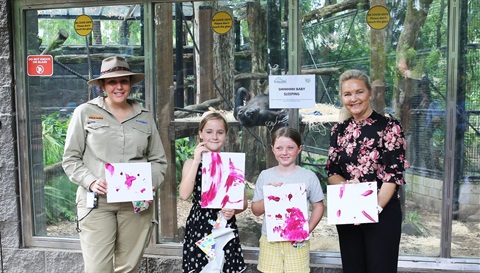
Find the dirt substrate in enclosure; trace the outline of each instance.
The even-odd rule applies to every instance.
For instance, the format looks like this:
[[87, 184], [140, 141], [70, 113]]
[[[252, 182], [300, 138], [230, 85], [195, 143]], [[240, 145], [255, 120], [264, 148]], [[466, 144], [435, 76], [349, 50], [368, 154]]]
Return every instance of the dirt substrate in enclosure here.
[[[434, 257], [438, 257], [440, 252], [440, 232], [441, 218], [439, 212], [431, 212], [427, 210], [416, 208], [407, 201], [406, 212], [406, 221], [404, 221], [403, 230], [400, 246], [400, 255], [408, 255]], [[480, 222], [465, 222], [453, 220], [452, 245], [452, 257], [465, 257], [469, 258], [480, 257]], [[311, 249], [321, 251], [330, 251], [339, 252], [338, 239], [336, 229], [334, 225], [327, 225], [326, 215], [316, 228], [311, 236]], [[241, 242], [246, 246], [258, 246], [258, 240], [262, 222], [262, 218], [254, 216], [251, 211], [249, 202], [249, 208], [237, 216]], [[47, 231], [48, 236], [72, 237], [77, 237], [76, 226], [75, 222], [64, 221], [57, 224], [48, 226]], [[177, 200], [177, 207], [178, 210], [177, 219], [179, 230], [183, 230], [191, 205], [190, 201]]]

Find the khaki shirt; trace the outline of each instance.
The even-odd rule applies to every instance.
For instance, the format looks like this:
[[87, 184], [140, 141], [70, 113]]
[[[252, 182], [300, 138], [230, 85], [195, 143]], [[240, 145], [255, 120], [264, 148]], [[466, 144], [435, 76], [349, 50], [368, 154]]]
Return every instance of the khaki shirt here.
[[104, 101], [104, 97], [98, 97], [88, 102], [80, 105], [74, 111], [67, 132], [62, 165], [70, 180], [87, 190], [92, 182], [100, 178], [105, 178], [105, 163], [151, 162], [152, 170], [152, 184], [157, 189], [163, 181], [167, 166], [166, 155], [153, 117], [148, 110], [142, 107], [139, 103], [128, 100], [133, 108], [132, 112], [123, 122], [119, 122], [110, 112]]

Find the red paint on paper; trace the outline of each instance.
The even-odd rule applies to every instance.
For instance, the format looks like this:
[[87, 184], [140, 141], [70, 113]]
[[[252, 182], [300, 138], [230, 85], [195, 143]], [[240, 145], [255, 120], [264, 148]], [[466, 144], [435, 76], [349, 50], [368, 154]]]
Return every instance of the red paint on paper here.
[[278, 202], [280, 201], [280, 197], [274, 196], [270, 195], [272, 196], [269, 196], [267, 197], [269, 201], [273, 201]]

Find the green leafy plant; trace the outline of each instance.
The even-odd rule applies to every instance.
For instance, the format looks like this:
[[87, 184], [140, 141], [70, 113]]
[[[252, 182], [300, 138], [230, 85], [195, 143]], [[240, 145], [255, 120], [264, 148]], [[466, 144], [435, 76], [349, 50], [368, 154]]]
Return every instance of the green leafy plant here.
[[326, 192], [327, 184], [327, 174], [324, 168], [325, 164], [326, 164], [327, 158], [325, 157], [302, 156], [302, 162], [301, 166], [306, 169], [313, 171], [317, 176], [319, 178], [322, 189], [325, 194]]
[[47, 219], [47, 224], [51, 225], [63, 221], [76, 221], [76, 207], [75, 200], [77, 185], [73, 183], [71, 183], [66, 175], [62, 175], [56, 177], [51, 180], [44, 186], [45, 202], [45, 211]]
[[69, 122], [69, 119], [60, 118], [59, 112], [57, 111], [47, 116], [43, 115], [42, 118], [42, 130], [43, 152], [43, 157], [44, 165], [47, 166], [60, 162], [62, 159], [65, 141], [66, 134]]
[[176, 140], [175, 143], [175, 151], [176, 155], [175, 159], [176, 169], [176, 179], [177, 185], [179, 185], [181, 180], [182, 170], [184, 162], [189, 158], [193, 158], [193, 153], [196, 146], [196, 145], [195, 141], [188, 137], [184, 137], [186, 138], [181, 138]]
[[426, 236], [430, 235], [429, 231], [423, 224], [421, 220], [422, 220], [422, 218], [419, 212], [415, 211], [411, 211], [406, 217], [404, 221], [412, 228], [418, 233], [422, 235], [426, 235]]

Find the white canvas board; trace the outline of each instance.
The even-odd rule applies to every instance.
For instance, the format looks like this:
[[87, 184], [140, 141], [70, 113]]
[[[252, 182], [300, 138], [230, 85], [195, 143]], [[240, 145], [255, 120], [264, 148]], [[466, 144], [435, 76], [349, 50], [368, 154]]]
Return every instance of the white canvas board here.
[[373, 223], [378, 223], [377, 200], [377, 182], [363, 182], [365, 183], [350, 184], [328, 185], [327, 190], [328, 195], [327, 202], [328, 224], [350, 224]]
[[243, 209], [244, 203], [245, 177], [245, 153], [215, 152], [210, 152], [202, 154], [202, 189], [201, 204], [202, 208], [220, 208]]
[[105, 177], [108, 184], [107, 191], [107, 203], [147, 200], [153, 200], [152, 178], [151, 163], [145, 162], [140, 163], [109, 163], [105, 164]]
[[303, 241], [309, 239], [309, 222], [308, 206], [306, 188], [304, 183], [297, 183], [295, 184], [283, 184], [280, 186], [265, 185], [263, 188], [265, 212], [264, 216], [266, 221], [267, 239], [269, 242], [280, 241]]

